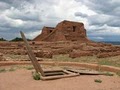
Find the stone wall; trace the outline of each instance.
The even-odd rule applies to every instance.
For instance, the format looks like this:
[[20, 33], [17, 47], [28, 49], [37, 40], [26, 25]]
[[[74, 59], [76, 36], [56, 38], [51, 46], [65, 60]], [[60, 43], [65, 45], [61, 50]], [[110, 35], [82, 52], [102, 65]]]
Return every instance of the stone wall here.
[[2, 53], [0, 53], [0, 61], [5, 61], [5, 58], [4, 58]]

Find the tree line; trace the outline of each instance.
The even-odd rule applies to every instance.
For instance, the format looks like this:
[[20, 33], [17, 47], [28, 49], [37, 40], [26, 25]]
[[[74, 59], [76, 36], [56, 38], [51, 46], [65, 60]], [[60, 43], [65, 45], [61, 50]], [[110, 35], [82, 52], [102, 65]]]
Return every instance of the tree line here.
[[[16, 41], [14, 42], [19, 41], [23, 41], [23, 39], [19, 37], [17, 37], [11, 40], [7, 40], [3, 38], [0, 38], [0, 41]], [[26, 39], [29, 41], [31, 41], [31, 39]]]

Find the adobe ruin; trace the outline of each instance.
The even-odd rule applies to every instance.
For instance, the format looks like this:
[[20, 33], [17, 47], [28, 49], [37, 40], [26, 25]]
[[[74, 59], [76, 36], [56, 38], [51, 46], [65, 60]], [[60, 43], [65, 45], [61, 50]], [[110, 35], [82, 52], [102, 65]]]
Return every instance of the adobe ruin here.
[[86, 29], [84, 28], [84, 24], [80, 22], [76, 22], [64, 20], [64, 21], [61, 22], [57, 24], [57, 26], [55, 28], [51, 27], [43, 27], [42, 31], [43, 32], [32, 40], [36, 41], [54, 41], [52, 42], [57, 41], [88, 41], [86, 33]]
[[[65, 20], [61, 22], [57, 24], [57, 25], [55, 28], [51, 27], [43, 27], [42, 33], [35, 38], [34, 41], [29, 41], [30, 44], [32, 49], [34, 50], [34, 54], [39, 58], [39, 57], [44, 58], [52, 58], [54, 55], [67, 54], [69, 55], [69, 57], [73, 58], [85, 56], [95, 56], [98, 58], [110, 57], [115, 56], [119, 56], [120, 54], [120, 47], [110, 44], [94, 42], [94, 41], [87, 39], [86, 31], [84, 27], [84, 24], [79, 22], [67, 21]], [[3, 53], [4, 55], [8, 54], [19, 55], [27, 55], [26, 48], [25, 50], [24, 43], [22, 42], [10, 42], [4, 41], [6, 42], [0, 42], [0, 53]], [[45, 41], [43, 42], [37, 42], [39, 41]], [[57, 41], [59, 42], [56, 42]]]

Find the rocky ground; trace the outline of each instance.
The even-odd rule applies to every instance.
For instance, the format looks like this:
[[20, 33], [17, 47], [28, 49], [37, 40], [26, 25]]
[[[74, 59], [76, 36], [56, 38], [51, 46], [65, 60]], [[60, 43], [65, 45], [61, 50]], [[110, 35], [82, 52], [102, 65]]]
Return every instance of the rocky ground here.
[[[32, 89], [39, 90], [120, 90], [120, 77], [116, 76], [105, 76], [101, 75], [97, 76], [86, 76], [88, 75], [82, 76], [82, 75], [77, 77], [60, 79], [56, 80], [46, 81], [38, 81], [34, 80], [31, 73], [33, 71], [24, 68], [16, 69], [11, 68], [8, 70], [6, 72], [5, 68], [9, 68], [9, 65], [8, 67], [4, 67], [5, 69], [3, 69], [2, 70], [0, 66], [0, 90], [34, 90]], [[38, 60], [46, 61], [53, 61], [57, 63], [62, 61], [66, 62], [70, 61], [68, 62], [92, 63], [100, 65], [108, 65], [113, 66], [120, 67], [120, 47], [118, 46], [114, 46], [110, 44], [99, 43], [91, 42], [87, 43], [89, 42], [83, 43], [85, 42], [33, 42], [29, 42], [33, 51], [36, 56]], [[23, 42], [0, 42], [0, 62], [5, 62], [6, 64], [9, 60], [9, 62], [14, 62], [18, 61], [22, 62], [25, 61], [29, 61], [29, 57], [27, 55], [26, 49]], [[98, 82], [96, 82], [96, 80], [101, 81], [100, 83]]]

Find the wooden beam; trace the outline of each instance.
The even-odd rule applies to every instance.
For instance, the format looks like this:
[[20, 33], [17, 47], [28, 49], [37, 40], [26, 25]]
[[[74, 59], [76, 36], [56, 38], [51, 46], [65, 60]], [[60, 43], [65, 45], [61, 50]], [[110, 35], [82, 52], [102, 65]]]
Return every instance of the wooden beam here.
[[80, 70], [70, 69], [66, 69], [69, 71], [75, 73], [79, 73], [81, 75], [105, 75], [105, 73], [96, 71], [90, 71]]
[[52, 72], [50, 73], [45, 73], [45, 76], [53, 76], [60, 75], [64, 75], [64, 72]]
[[41, 76], [41, 80], [51, 80], [63, 78], [66, 78], [78, 76], [80, 75], [77, 73], [73, 73], [71, 74], [63, 75], [51, 76], [45, 77]]
[[43, 76], [45, 76], [44, 72], [43, 72], [42, 68], [38, 62], [33, 52], [32, 51], [32, 50], [23, 32], [21, 31], [20, 30], [21, 37], [22, 37], [24, 42], [27, 49], [28, 54], [30, 59], [31, 60], [34, 67], [36, 71], [37, 72], [41, 72], [39, 73]]
[[48, 69], [50, 70], [46, 69], [45, 68], [44, 73], [58, 72], [63, 72], [63, 69], [59, 69], [53, 70]]

